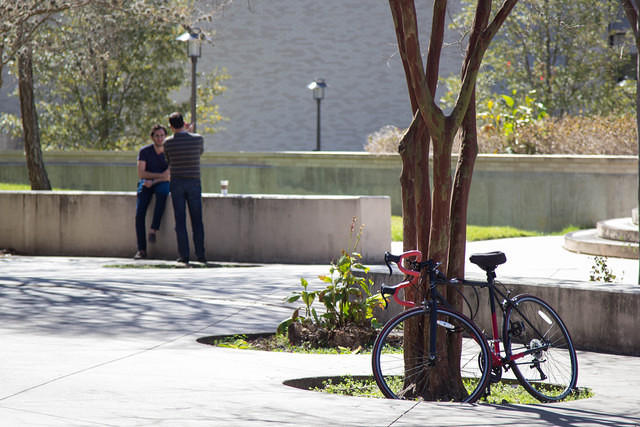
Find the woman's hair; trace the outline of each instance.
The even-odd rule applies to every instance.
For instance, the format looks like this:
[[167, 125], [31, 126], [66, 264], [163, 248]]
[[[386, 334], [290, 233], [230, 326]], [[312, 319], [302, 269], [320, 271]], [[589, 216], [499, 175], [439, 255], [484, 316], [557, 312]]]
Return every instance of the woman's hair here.
[[152, 128], [150, 134], [151, 137], [153, 137], [154, 133], [158, 130], [163, 130], [164, 134], [166, 135], [168, 134], [166, 128], [163, 126], [159, 124], [155, 124]]

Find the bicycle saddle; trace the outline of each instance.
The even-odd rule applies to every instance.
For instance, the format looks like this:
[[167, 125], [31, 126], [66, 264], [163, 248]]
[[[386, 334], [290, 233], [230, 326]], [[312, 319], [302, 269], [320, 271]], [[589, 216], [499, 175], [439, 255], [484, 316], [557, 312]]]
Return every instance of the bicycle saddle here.
[[477, 265], [484, 270], [488, 272], [495, 270], [497, 266], [502, 264], [506, 262], [506, 256], [503, 252], [499, 251], [495, 251], [493, 252], [473, 254], [469, 258], [471, 262]]

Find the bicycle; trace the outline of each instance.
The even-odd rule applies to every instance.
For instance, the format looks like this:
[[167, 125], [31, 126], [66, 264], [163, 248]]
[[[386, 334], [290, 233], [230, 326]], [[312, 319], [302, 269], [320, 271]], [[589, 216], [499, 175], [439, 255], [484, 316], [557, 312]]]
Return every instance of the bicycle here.
[[[447, 279], [438, 269], [440, 264], [431, 260], [422, 261], [422, 252], [414, 250], [396, 256], [385, 252], [385, 262], [391, 274], [391, 262], [396, 263], [400, 271], [408, 275], [409, 279], [392, 286], [382, 284], [381, 293], [386, 304], [388, 295], [392, 295], [395, 301], [408, 309], [390, 319], [381, 330], [375, 341], [372, 356], [372, 365], [376, 384], [387, 398], [401, 399], [424, 398], [432, 400], [427, 392], [434, 387], [440, 387], [440, 398], [444, 387], [451, 388], [445, 394], [448, 400], [472, 403], [482, 397], [490, 394], [490, 385], [501, 381], [503, 372], [511, 370], [517, 380], [532, 396], [543, 402], [561, 401], [576, 389], [578, 364], [575, 350], [567, 328], [557, 313], [542, 299], [526, 294], [511, 297], [511, 291], [502, 292], [496, 286], [496, 268], [507, 261], [502, 251], [471, 255], [470, 261], [486, 271], [487, 281]], [[469, 317], [453, 309], [437, 289], [438, 285], [466, 285], [489, 289], [492, 335], [488, 338]], [[419, 303], [400, 299], [397, 291], [416, 284], [423, 268], [427, 271], [429, 278], [429, 296]], [[403, 351], [405, 339], [409, 345], [415, 345], [415, 332], [424, 330], [428, 331], [414, 350], [418, 358], [410, 359]], [[449, 365], [460, 374], [459, 378], [440, 378], [435, 368]], [[452, 359], [443, 350], [444, 341], [450, 345], [456, 345], [460, 350], [458, 359]], [[502, 310], [502, 340], [498, 332], [496, 305]], [[463, 297], [472, 313], [470, 302]], [[408, 268], [402, 266], [404, 260]]]

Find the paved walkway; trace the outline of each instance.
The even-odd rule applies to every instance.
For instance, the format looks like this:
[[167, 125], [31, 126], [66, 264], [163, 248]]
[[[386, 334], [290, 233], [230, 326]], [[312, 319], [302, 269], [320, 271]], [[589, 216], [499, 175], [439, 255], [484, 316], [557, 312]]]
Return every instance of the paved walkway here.
[[[327, 270], [325, 266], [272, 265], [219, 269], [134, 269], [104, 268], [108, 265], [133, 262], [124, 259], [0, 256], [0, 426], [175, 426], [294, 425], [298, 426], [529, 425], [615, 426], [640, 425], [640, 358], [580, 352], [579, 385], [593, 388], [595, 398], [551, 405], [503, 405], [408, 402], [339, 396], [296, 389], [283, 385], [284, 380], [307, 377], [370, 373], [369, 356], [306, 355], [223, 349], [197, 343], [199, 337], [232, 333], [270, 331], [292, 311], [281, 300], [299, 285], [299, 277], [311, 279]], [[470, 244], [469, 251], [503, 249], [510, 260], [498, 274], [529, 280], [588, 280], [589, 257], [562, 252], [557, 238], [527, 238]], [[624, 272], [624, 280], [632, 287], [637, 273], [637, 261], [609, 260], [611, 268]]]

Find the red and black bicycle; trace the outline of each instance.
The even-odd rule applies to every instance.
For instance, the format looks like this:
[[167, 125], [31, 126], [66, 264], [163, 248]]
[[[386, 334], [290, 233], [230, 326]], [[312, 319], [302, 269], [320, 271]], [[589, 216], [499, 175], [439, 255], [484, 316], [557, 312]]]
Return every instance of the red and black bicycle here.
[[[502, 292], [496, 285], [495, 269], [506, 261], [505, 253], [495, 252], [471, 255], [470, 261], [483, 269], [487, 277], [487, 281], [446, 280], [438, 268], [440, 264], [430, 260], [422, 261], [422, 253], [414, 249], [399, 255], [385, 254], [385, 261], [391, 273], [391, 263], [396, 263], [401, 272], [409, 276], [408, 280], [393, 286], [382, 285], [383, 298], [391, 294], [396, 302], [408, 308], [388, 321], [379, 334], [375, 342], [372, 357], [374, 377], [382, 393], [389, 398], [400, 399], [423, 398], [435, 384], [450, 386], [452, 391], [448, 398], [455, 401], [473, 402], [490, 392], [490, 385], [512, 375], [533, 396], [543, 402], [560, 401], [575, 390], [578, 376], [578, 364], [575, 350], [567, 328], [555, 310], [540, 298], [526, 294], [510, 297], [510, 291]], [[469, 317], [453, 309], [437, 290], [438, 285], [458, 286], [465, 285], [489, 289], [492, 335], [488, 338]], [[429, 297], [421, 302], [402, 300], [400, 289], [416, 284], [423, 268], [429, 275]], [[451, 369], [436, 369], [444, 364], [460, 373], [459, 379], [439, 378], [440, 372], [451, 372]], [[451, 352], [444, 351], [445, 346], [458, 346], [460, 357], [452, 360]], [[496, 307], [502, 312], [502, 336], [499, 335]], [[405, 339], [410, 340], [414, 348], [405, 354]], [[416, 343], [416, 331], [420, 331], [423, 342]]]

